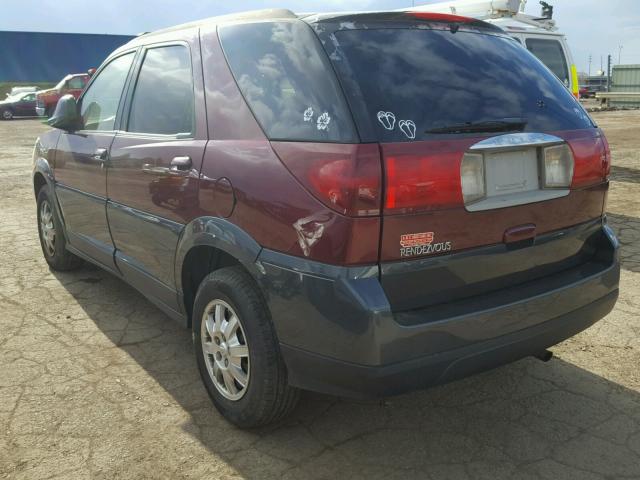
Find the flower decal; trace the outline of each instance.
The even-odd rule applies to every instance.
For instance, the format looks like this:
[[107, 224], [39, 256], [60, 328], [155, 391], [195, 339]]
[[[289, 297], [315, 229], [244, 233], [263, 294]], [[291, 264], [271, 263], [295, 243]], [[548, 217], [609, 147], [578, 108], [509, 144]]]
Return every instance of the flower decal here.
[[306, 122], [308, 122], [312, 120], [314, 113], [313, 109], [310, 107], [309, 107], [304, 111], [303, 116], [303, 120]]
[[320, 130], [327, 130], [331, 119], [328, 113], [326, 112], [325, 112], [317, 118], [317, 129]]

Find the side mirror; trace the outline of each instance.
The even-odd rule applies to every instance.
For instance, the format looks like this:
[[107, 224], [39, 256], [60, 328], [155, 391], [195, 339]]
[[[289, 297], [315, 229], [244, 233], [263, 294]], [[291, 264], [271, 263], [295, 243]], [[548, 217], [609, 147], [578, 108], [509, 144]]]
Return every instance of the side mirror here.
[[61, 97], [57, 103], [54, 113], [47, 121], [50, 126], [70, 132], [77, 130], [81, 124], [81, 118], [78, 112], [78, 107], [74, 95], [68, 94]]

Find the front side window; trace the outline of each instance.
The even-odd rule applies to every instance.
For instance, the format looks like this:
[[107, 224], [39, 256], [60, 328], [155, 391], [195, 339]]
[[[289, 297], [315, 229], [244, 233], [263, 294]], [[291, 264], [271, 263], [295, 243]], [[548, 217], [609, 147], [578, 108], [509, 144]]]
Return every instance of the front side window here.
[[555, 40], [527, 38], [526, 41], [526, 46], [529, 51], [543, 62], [568, 88], [569, 85], [569, 77], [567, 65], [562, 47], [559, 41]]
[[289, 22], [241, 24], [222, 27], [219, 31], [222, 46], [236, 81], [246, 101], [268, 137], [273, 140], [285, 140], [339, 142], [345, 143], [357, 141], [351, 115], [345, 103], [333, 70], [317, 38], [308, 25], [300, 21]]
[[194, 132], [194, 96], [190, 54], [186, 46], [180, 45], [152, 48], [147, 51], [137, 80], [132, 100], [127, 131], [132, 132], [167, 135], [190, 134]]
[[109, 131], [113, 130], [117, 111], [126, 79], [135, 54], [131, 52], [112, 60], [98, 75], [83, 96], [81, 101], [80, 112], [85, 130], [96, 130]]

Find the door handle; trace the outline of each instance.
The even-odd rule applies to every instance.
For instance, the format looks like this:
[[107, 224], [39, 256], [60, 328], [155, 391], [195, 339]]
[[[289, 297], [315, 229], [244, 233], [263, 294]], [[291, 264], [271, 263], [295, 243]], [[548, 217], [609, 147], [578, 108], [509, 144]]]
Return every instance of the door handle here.
[[142, 164], [142, 172], [159, 176], [188, 176], [191, 170], [192, 164], [191, 158], [187, 156], [182, 156], [180, 157], [174, 157], [171, 162], [169, 167], [155, 166], [151, 164]]
[[98, 148], [94, 153], [91, 158], [97, 161], [104, 162], [107, 160], [108, 156], [108, 150], [104, 148]]
[[192, 159], [188, 156], [178, 156], [173, 158], [170, 164], [170, 168], [171, 172], [178, 173], [187, 173], [191, 170], [192, 164]]

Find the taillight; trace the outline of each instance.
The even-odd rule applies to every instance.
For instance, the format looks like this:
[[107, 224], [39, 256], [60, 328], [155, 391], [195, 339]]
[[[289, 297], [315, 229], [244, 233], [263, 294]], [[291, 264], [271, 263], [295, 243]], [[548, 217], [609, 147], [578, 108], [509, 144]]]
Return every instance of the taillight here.
[[380, 214], [382, 172], [378, 144], [365, 144], [353, 145], [322, 143], [282, 142], [272, 142], [275, 151], [288, 169], [311, 193], [328, 207], [344, 215], [353, 216], [371, 216]]
[[609, 145], [606, 137], [602, 134], [601, 139], [603, 147], [603, 151], [601, 155], [602, 166], [604, 174], [604, 179], [608, 179], [610, 174], [611, 168], [611, 153]]
[[430, 210], [446, 209], [462, 205], [462, 197], [460, 175], [461, 152], [442, 153], [433, 155], [385, 155], [386, 191], [384, 206], [385, 213], [409, 213]]
[[604, 135], [601, 132], [598, 136], [579, 137], [568, 139], [575, 159], [575, 164], [573, 178], [571, 184], [571, 188], [577, 188], [586, 187], [600, 183], [607, 179], [610, 172], [611, 164], [611, 159], [609, 147]]
[[467, 204], [483, 199], [486, 195], [484, 164], [484, 158], [482, 154], [469, 153], [465, 153], [462, 162], [460, 172], [463, 197], [464, 203]]
[[567, 144], [562, 144], [542, 148], [542, 164], [541, 187], [547, 189], [563, 188], [565, 189], [569, 187], [573, 178], [574, 160], [571, 150]]

